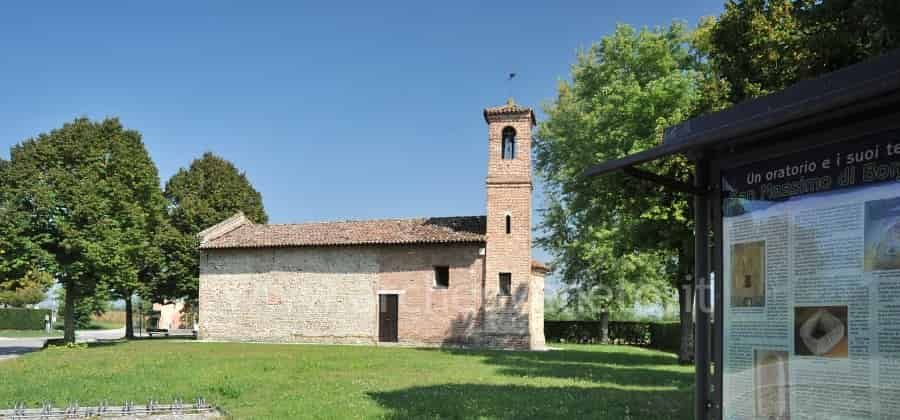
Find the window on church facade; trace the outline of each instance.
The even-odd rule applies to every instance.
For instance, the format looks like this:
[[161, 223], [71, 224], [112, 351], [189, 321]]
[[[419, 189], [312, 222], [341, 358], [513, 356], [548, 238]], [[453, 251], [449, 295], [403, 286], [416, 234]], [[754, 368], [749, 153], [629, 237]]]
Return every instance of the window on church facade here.
[[506, 215], [505, 218], [505, 222], [506, 234], [511, 234], [511, 215]]
[[511, 296], [511, 273], [499, 273], [499, 294], [503, 296]]
[[516, 132], [514, 128], [508, 126], [503, 129], [502, 134], [502, 159], [506, 160], [510, 160], [515, 159], [516, 149]]
[[449, 288], [449, 266], [434, 266], [434, 288], [444, 289]]

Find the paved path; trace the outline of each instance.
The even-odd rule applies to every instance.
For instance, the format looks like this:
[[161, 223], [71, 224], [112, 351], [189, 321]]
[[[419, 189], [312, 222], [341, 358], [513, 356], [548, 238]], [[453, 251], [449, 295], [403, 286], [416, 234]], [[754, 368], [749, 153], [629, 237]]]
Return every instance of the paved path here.
[[[14, 358], [33, 351], [40, 350], [44, 345], [47, 338], [0, 338], [0, 362]], [[82, 330], [76, 331], [76, 342], [91, 342], [99, 340], [112, 340], [124, 337], [125, 328], [114, 330]]]
[[13, 338], [11, 339], [0, 339], [0, 362], [17, 357], [29, 352], [39, 350], [43, 347], [45, 340], [44, 338]]
[[113, 340], [123, 338], [125, 335], [125, 329], [124, 327], [120, 329], [108, 330], [80, 330], [76, 331], [76, 342], [91, 342], [99, 340]]

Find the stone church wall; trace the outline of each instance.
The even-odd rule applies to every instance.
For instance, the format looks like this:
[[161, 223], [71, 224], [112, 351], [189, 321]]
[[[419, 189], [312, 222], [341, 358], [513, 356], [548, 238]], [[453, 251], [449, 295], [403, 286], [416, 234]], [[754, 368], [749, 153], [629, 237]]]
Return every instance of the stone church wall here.
[[[483, 298], [481, 284], [483, 265], [480, 244], [366, 247], [238, 249], [206, 250], [201, 260], [200, 287], [200, 338], [213, 340], [338, 343], [372, 343], [378, 340], [378, 293], [397, 294], [399, 302], [398, 336], [401, 343], [417, 345], [479, 345], [480, 309]], [[434, 266], [450, 267], [450, 286], [445, 289], [434, 287]]]
[[[373, 343], [378, 341], [378, 293], [397, 294], [399, 302], [398, 336], [400, 343], [414, 345], [488, 345], [522, 347], [520, 325], [516, 325], [515, 342], [486, 343], [481, 339], [483, 290], [482, 285], [484, 256], [480, 255], [482, 244], [424, 245], [366, 247], [322, 247], [206, 250], [201, 258], [199, 338], [211, 340], [337, 343]], [[434, 287], [434, 266], [449, 266], [450, 284], [447, 289]]]
[[376, 292], [378, 264], [377, 251], [371, 248], [298, 248], [230, 249], [205, 251], [201, 259], [200, 288], [200, 339], [239, 341], [311, 342], [332, 343], [370, 343], [374, 341], [376, 328]]

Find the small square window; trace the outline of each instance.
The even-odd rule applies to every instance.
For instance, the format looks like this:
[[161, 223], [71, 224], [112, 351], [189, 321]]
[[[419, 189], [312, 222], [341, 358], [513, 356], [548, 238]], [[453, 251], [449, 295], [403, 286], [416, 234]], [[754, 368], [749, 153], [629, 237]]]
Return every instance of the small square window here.
[[444, 289], [449, 288], [449, 266], [434, 266], [434, 287], [437, 288]]
[[499, 273], [499, 294], [503, 296], [511, 296], [511, 273]]

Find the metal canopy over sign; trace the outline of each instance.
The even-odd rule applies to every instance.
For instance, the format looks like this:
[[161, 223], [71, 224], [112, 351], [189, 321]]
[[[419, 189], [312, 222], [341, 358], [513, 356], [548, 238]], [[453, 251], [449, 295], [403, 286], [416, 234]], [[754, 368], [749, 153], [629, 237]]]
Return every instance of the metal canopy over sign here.
[[[695, 352], [696, 382], [695, 414], [699, 419], [808, 418], [900, 418], [900, 50], [719, 112], [689, 120], [667, 130], [662, 146], [586, 169], [586, 177], [618, 171], [695, 196], [695, 273], [716, 273], [715, 306], [709, 305], [709, 276], [695, 275], [697, 304]], [[685, 154], [695, 162], [693, 185], [656, 175], [635, 166], [674, 154]], [[715, 330], [710, 333], [710, 307], [715, 307]]]

